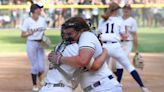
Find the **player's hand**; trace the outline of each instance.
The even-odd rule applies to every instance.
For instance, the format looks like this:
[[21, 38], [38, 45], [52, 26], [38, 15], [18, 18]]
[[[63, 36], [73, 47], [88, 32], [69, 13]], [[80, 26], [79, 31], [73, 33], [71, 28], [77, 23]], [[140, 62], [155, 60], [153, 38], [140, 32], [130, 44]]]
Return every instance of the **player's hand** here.
[[128, 37], [128, 34], [124, 33], [126, 34], [122, 34], [122, 36], [121, 34], [122, 40], [126, 41]]
[[62, 63], [61, 62], [61, 60], [60, 60], [62, 56], [60, 53], [52, 52], [48, 55], [48, 60], [53, 63], [58, 64]]
[[29, 35], [31, 35], [39, 30], [37, 29], [29, 29], [28, 32]]
[[26, 34], [28, 35], [32, 35], [33, 33], [34, 32], [30, 29], [29, 29]]

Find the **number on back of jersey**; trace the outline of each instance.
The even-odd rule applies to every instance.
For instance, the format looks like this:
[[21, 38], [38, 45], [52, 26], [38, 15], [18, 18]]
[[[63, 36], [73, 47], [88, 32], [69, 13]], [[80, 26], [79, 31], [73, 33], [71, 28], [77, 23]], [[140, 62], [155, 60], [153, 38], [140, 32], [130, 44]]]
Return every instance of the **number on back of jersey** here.
[[113, 33], [114, 33], [114, 23], [110, 24], [112, 23], [107, 23], [106, 26], [106, 33], [110, 33], [108, 32]]

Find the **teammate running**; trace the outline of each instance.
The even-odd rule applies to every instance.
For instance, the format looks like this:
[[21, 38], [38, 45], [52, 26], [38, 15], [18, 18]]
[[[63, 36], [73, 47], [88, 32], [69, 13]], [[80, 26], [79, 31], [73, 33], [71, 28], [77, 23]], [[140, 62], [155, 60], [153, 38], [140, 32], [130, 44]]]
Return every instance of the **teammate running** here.
[[[111, 57], [118, 61], [120, 64], [124, 66], [136, 81], [139, 85], [140, 86], [142, 91], [145, 92], [149, 92], [147, 88], [145, 88], [143, 83], [138, 73], [134, 67], [130, 62], [127, 55], [125, 53], [122, 48], [120, 44], [120, 40], [127, 40], [127, 32], [126, 32], [124, 23], [121, 18], [118, 17], [117, 14], [119, 8], [120, 8], [118, 4], [114, 3], [111, 3], [107, 12], [103, 15], [101, 20], [100, 21], [99, 25], [98, 30], [100, 34], [100, 38], [103, 43], [103, 46], [107, 49], [110, 56]], [[116, 74], [118, 78], [116, 79], [120, 82], [119, 76], [122, 75], [122, 70], [117, 70], [117, 72]]]
[[[121, 40], [121, 44], [123, 49], [124, 50], [126, 55], [129, 56], [129, 54], [132, 50], [133, 45], [134, 47], [134, 52], [137, 53], [138, 53], [137, 47], [138, 47], [137, 32], [137, 25], [136, 20], [132, 17], [131, 16], [131, 9], [130, 5], [125, 5], [123, 8], [123, 15], [122, 20], [123, 18], [123, 23], [125, 24], [125, 28], [127, 32], [128, 36], [129, 37], [125, 40]], [[118, 63], [120, 62], [116, 62], [116, 67], [117, 71], [121, 72], [119, 73], [121, 74], [116, 77], [118, 77], [118, 81], [121, 82], [122, 77], [123, 73], [123, 67]]]
[[39, 86], [37, 83], [37, 78], [38, 76], [41, 83], [43, 79], [43, 74], [45, 70], [45, 53], [44, 48], [41, 47], [40, 42], [42, 38], [42, 37], [44, 34], [44, 32], [46, 28], [46, 23], [45, 19], [40, 16], [41, 14], [41, 9], [44, 7], [37, 4], [32, 4], [30, 9], [30, 13], [32, 13], [32, 16], [27, 18], [28, 19], [25, 19], [22, 26], [21, 25], [21, 29], [22, 31], [21, 36], [27, 38], [26, 45], [27, 54], [30, 62], [32, 66], [31, 74], [32, 78], [33, 87], [32, 89], [33, 91], [37, 91], [39, 90], [38, 86]]

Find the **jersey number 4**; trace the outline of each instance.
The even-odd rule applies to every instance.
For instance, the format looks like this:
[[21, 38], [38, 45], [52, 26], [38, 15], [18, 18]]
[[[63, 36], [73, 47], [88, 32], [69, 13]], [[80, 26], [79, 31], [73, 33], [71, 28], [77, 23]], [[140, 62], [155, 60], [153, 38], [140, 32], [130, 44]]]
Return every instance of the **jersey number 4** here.
[[[107, 30], [106, 28], [106, 33], [109, 33], [109, 23], [107, 23], [106, 26]], [[114, 23], [112, 23], [111, 26], [111, 33], [114, 33], [113, 29], [114, 27]]]

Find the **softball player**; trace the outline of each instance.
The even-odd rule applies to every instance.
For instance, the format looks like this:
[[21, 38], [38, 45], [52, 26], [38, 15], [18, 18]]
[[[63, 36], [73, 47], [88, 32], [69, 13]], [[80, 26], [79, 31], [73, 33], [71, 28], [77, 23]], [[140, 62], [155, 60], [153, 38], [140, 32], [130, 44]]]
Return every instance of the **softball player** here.
[[[137, 54], [138, 51], [137, 50], [138, 43], [137, 36], [137, 24], [135, 19], [131, 17], [131, 9], [130, 5], [125, 5], [123, 8], [123, 16], [122, 18], [125, 25], [125, 28], [127, 32], [128, 36], [129, 37], [125, 40], [121, 40], [121, 44], [123, 49], [124, 50], [126, 55], [129, 56], [129, 54], [132, 50], [133, 45], [134, 46], [134, 50]], [[117, 81], [121, 82], [122, 77], [123, 73], [123, 67], [118, 63], [120, 62], [116, 62], [116, 67], [117, 71], [121, 72], [119, 73], [121, 74], [117, 76], [119, 80]]]
[[30, 11], [32, 14], [32, 16], [27, 18], [28, 19], [25, 19], [22, 26], [21, 25], [22, 35], [21, 33], [22, 37], [23, 37], [27, 38], [26, 45], [26, 49], [29, 60], [32, 66], [32, 67], [31, 73], [33, 86], [32, 90], [34, 91], [38, 91], [37, 76], [39, 79], [41, 83], [43, 79], [43, 74], [45, 70], [45, 53], [44, 48], [41, 47], [40, 44], [42, 37], [44, 34], [44, 32], [46, 28], [46, 23], [45, 19], [40, 16], [41, 14], [41, 9], [44, 7], [37, 4], [32, 4], [30, 10]]
[[[71, 82], [71, 80], [69, 80], [66, 78], [65, 77], [61, 72], [54, 68], [50, 68], [52, 67], [50, 66], [49, 70], [45, 79], [45, 83], [44, 85], [39, 92], [73, 92], [73, 86]], [[78, 45], [77, 43], [73, 43], [75, 44], [71, 44], [67, 46], [66, 47], [62, 53], [63, 56], [72, 56], [77, 55], [79, 50]], [[65, 72], [71, 76], [72, 76], [75, 71], [77, 68], [72, 67], [68, 65], [62, 64], [60, 66]], [[52, 64], [51, 62], [50, 65]]]
[[[103, 16], [102, 15], [103, 19], [101, 19], [99, 25], [98, 30], [101, 35], [100, 36], [101, 41], [103, 42], [103, 46], [107, 49], [110, 56], [111, 57], [118, 61], [120, 64], [124, 66], [136, 81], [140, 86], [142, 91], [145, 92], [149, 92], [144, 86], [140, 77], [138, 73], [134, 67], [130, 62], [127, 55], [125, 53], [122, 48], [120, 44], [120, 40], [127, 40], [128, 36], [127, 37], [127, 32], [126, 32], [124, 23], [121, 18], [117, 16], [117, 10], [120, 8], [118, 4], [114, 3], [111, 3], [108, 11]], [[120, 71], [118, 69], [116, 75], [119, 76], [121, 75]], [[119, 77], [118, 76], [117, 80], [120, 81]]]
[[[87, 66], [90, 62], [92, 57], [96, 58], [98, 56], [102, 53], [102, 48], [100, 43], [96, 36], [92, 33], [87, 30], [91, 30], [90, 29], [88, 25], [85, 21], [85, 20], [79, 17], [74, 17], [65, 22], [63, 26], [64, 32], [66, 34], [69, 36], [68, 40], [69, 40], [77, 42], [80, 49], [78, 55], [70, 57], [68, 56], [62, 56], [59, 54], [53, 54], [53, 53], [49, 55], [49, 59], [52, 59], [53, 64], [54, 63], [61, 64], [65, 63], [64, 64], [70, 65], [74, 67], [80, 67], [82, 68]], [[112, 72], [110, 71], [106, 62], [104, 62], [100, 68], [96, 71], [89, 71], [87, 70], [80, 75], [80, 82], [82, 89], [83, 87], [84, 92], [122, 92], [122, 89], [120, 85], [112, 75]]]

